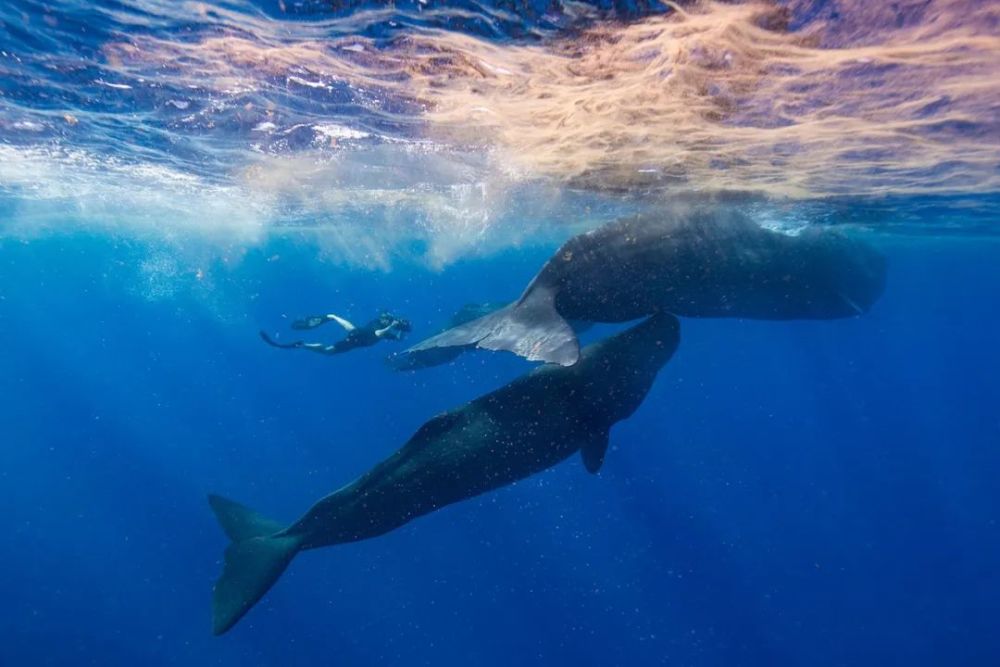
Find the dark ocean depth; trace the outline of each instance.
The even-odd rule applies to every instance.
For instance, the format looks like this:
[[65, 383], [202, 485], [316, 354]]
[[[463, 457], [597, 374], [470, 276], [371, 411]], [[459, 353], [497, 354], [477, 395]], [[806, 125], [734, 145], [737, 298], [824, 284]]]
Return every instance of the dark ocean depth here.
[[359, 317], [390, 304], [428, 333], [459, 303], [503, 298], [530, 276], [540, 256], [513, 254], [434, 273], [413, 269], [385, 275], [331, 270], [292, 245], [278, 243], [254, 252], [207, 289], [191, 274], [168, 297], [151, 300], [141, 293], [143, 277], [129, 262], [149, 250], [77, 237], [29, 244], [3, 242], [0, 345], [3, 441], [0, 458], [7, 529], [0, 536], [2, 664], [178, 665], [316, 664], [481, 665], [540, 664], [825, 665], [990, 665], [997, 656], [999, 516], [999, 326], [1000, 272], [995, 241], [885, 239], [892, 276], [883, 300], [864, 318], [829, 322], [683, 321], [681, 347], [636, 415], [614, 429], [605, 468], [595, 478], [576, 458], [507, 489], [436, 512], [384, 537], [304, 554], [244, 622], [224, 638], [210, 637], [209, 600], [226, 541], [204, 502], [207, 491], [222, 492], [286, 521], [396, 448], [428, 417], [496, 387], [526, 369], [514, 357], [478, 352], [448, 366], [408, 375], [384, 368], [379, 347], [333, 358], [266, 347], [256, 336], [257, 326], [288, 331], [282, 316], [335, 309]]

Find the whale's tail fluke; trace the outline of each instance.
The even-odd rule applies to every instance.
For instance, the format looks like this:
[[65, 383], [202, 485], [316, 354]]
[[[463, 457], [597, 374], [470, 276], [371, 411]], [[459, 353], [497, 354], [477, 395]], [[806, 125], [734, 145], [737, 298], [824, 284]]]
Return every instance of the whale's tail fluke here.
[[529, 360], [542, 361], [568, 366], [576, 363], [580, 355], [579, 342], [571, 326], [555, 309], [555, 290], [551, 287], [532, 284], [518, 301], [482, 317], [449, 329], [410, 348], [404, 354], [418, 355], [434, 348], [465, 347], [473, 346], [496, 351], [510, 351]]
[[232, 542], [226, 550], [223, 573], [216, 582], [213, 593], [213, 630], [216, 635], [226, 632], [258, 601], [277, 580], [301, 547], [301, 538], [280, 534], [284, 527], [277, 522], [263, 517], [245, 506], [217, 495], [209, 495], [209, 502], [221, 526]]

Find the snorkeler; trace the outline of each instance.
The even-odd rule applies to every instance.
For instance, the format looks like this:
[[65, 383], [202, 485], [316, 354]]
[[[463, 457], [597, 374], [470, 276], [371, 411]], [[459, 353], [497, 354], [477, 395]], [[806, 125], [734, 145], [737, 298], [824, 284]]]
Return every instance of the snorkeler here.
[[261, 338], [271, 346], [286, 349], [305, 349], [328, 355], [343, 353], [358, 348], [371, 346], [383, 340], [401, 340], [411, 329], [411, 322], [386, 312], [361, 327], [357, 327], [349, 321], [334, 314], [310, 316], [293, 322], [292, 328], [298, 330], [306, 330], [318, 327], [328, 322], [337, 322], [347, 333], [346, 337], [332, 344], [304, 342], [300, 340], [289, 343], [280, 343], [271, 338], [265, 331], [260, 331]]

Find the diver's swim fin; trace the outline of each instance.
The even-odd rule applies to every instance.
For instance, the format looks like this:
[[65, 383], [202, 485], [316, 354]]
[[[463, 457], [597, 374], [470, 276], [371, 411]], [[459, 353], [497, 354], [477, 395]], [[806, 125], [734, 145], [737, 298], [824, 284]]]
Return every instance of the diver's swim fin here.
[[224, 570], [213, 589], [213, 631], [216, 636], [227, 631], [258, 601], [277, 580], [301, 547], [301, 537], [281, 535], [282, 524], [265, 518], [244, 506], [216, 495], [209, 495], [209, 502], [222, 528], [233, 541], [226, 550]]
[[293, 349], [302, 347], [304, 345], [303, 341], [295, 341], [291, 343], [280, 343], [272, 338], [264, 331], [260, 329], [259, 334], [264, 342], [271, 346], [283, 349]]
[[555, 291], [552, 287], [531, 285], [519, 300], [499, 310], [436, 335], [407, 350], [406, 354], [420, 353], [429, 349], [475, 345], [484, 349], [509, 351], [530, 360], [555, 363], [565, 366], [574, 365], [580, 357], [579, 343], [571, 326], [555, 309]]

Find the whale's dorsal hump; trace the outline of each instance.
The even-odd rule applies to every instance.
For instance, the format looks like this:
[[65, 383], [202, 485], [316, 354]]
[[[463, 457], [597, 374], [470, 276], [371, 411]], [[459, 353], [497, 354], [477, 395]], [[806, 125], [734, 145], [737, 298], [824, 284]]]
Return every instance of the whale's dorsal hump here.
[[580, 451], [584, 465], [588, 472], [596, 474], [602, 466], [609, 443], [609, 432], [605, 429], [599, 429], [592, 432], [585, 437], [581, 445]]
[[461, 411], [450, 411], [437, 415], [422, 425], [414, 434], [410, 439], [409, 444], [424, 444], [429, 442], [456, 426], [462, 418]]

